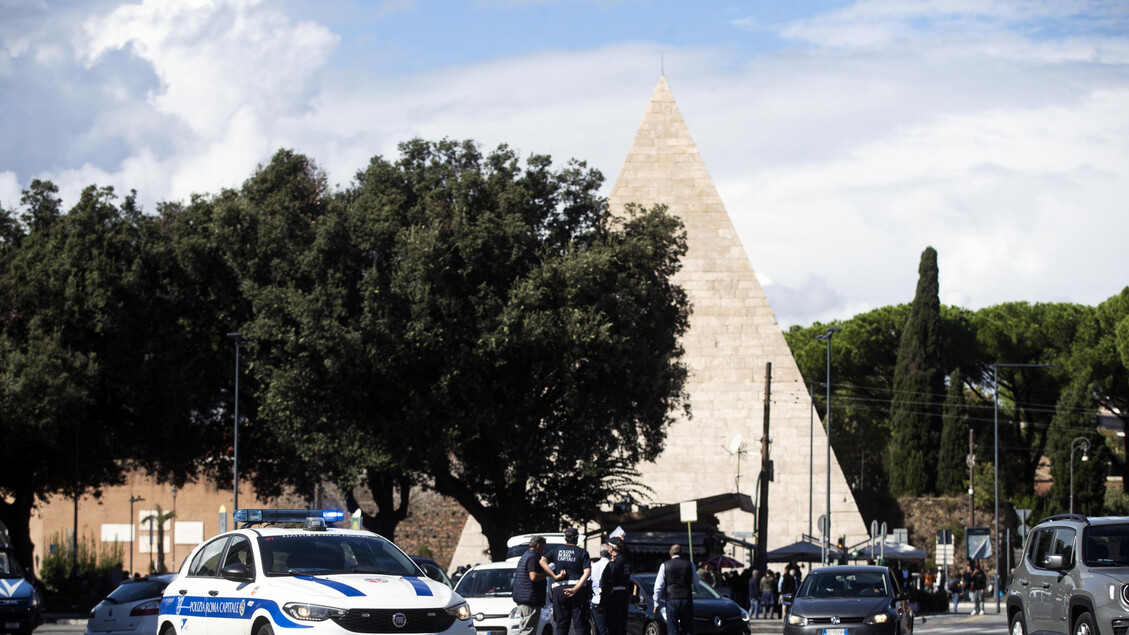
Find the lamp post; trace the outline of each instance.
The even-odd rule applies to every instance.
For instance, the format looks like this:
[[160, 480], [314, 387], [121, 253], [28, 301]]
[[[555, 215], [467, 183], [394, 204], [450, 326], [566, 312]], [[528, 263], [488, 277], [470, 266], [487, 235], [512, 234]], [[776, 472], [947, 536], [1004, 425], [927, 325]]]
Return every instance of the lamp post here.
[[1073, 515], [1074, 495], [1074, 470], [1073, 463], [1075, 451], [1080, 447], [1083, 452], [1081, 460], [1086, 462], [1088, 458], [1089, 440], [1085, 437], [1077, 437], [1072, 442], [1070, 456], [1070, 480], [1069, 503], [1069, 512]]
[[234, 420], [233, 455], [233, 513], [238, 507], [238, 441], [239, 419], [239, 374], [240, 367], [239, 363], [240, 349], [244, 342], [239, 332], [227, 333], [227, 337], [233, 340], [235, 345]]
[[171, 493], [173, 502], [173, 506], [171, 519], [170, 530], [171, 535], [170, 539], [171, 553], [171, 560], [174, 566], [176, 562], [175, 544], [176, 504], [178, 489], [174, 483], [171, 487]]
[[994, 407], [994, 503], [995, 558], [996, 563], [994, 579], [993, 592], [996, 597], [996, 606], [997, 614], [1001, 613], [1001, 606], [999, 589], [1000, 577], [999, 565], [1000, 561], [999, 510], [999, 428], [998, 420], [999, 390], [998, 368], [1002, 367], [1021, 368], [1042, 368], [1052, 366], [1052, 364], [1007, 364], [993, 363], [994, 393], [993, 397]]
[[134, 570], [133, 567], [133, 555], [136, 548], [135, 532], [136, 522], [133, 515], [134, 509], [134, 503], [146, 500], [141, 496], [131, 496], [129, 500], [130, 506], [130, 558], [129, 562], [130, 564], [129, 575], [132, 576]]
[[830, 493], [831, 457], [830, 427], [831, 417], [830, 395], [831, 391], [830, 373], [831, 371], [830, 352], [831, 338], [842, 329], [837, 327], [828, 327], [826, 333], [815, 337], [815, 339], [826, 341], [826, 408], [825, 423], [827, 440], [826, 453], [827, 462], [826, 483], [826, 529], [824, 533], [824, 545], [822, 562], [823, 566], [829, 564], [831, 524], [831, 497]]

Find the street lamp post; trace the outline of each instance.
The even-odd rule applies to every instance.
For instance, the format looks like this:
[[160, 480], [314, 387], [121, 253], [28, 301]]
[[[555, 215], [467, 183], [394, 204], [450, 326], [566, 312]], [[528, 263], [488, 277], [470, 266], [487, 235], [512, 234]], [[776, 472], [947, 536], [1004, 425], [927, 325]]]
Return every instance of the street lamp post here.
[[999, 565], [1000, 561], [999, 557], [1001, 544], [999, 532], [999, 428], [998, 416], [999, 410], [999, 386], [998, 371], [999, 367], [1024, 368], [1042, 368], [1052, 366], [1052, 364], [1007, 364], [993, 363], [994, 393], [993, 397], [994, 407], [994, 516], [995, 546], [995, 559], [996, 563], [994, 579], [993, 592], [996, 597], [996, 606], [997, 614], [1001, 613], [1001, 605], [999, 589], [1000, 577]]
[[233, 339], [235, 346], [234, 420], [233, 455], [233, 513], [238, 507], [238, 442], [239, 420], [239, 374], [240, 367], [239, 363], [240, 349], [242, 347], [244, 340], [239, 332], [227, 333], [227, 337]]
[[130, 562], [129, 576], [133, 574], [133, 555], [136, 548], [135, 532], [136, 522], [133, 514], [134, 510], [134, 503], [141, 502], [145, 500], [142, 496], [131, 496], [129, 500], [130, 506]]
[[829, 564], [831, 524], [831, 497], [830, 493], [831, 457], [830, 425], [831, 419], [831, 407], [830, 397], [831, 389], [830, 374], [831, 370], [830, 353], [831, 338], [842, 329], [837, 327], [828, 327], [825, 334], [818, 336], [814, 339], [826, 341], [826, 405], [825, 424], [827, 440], [826, 453], [827, 464], [826, 481], [826, 518], [822, 564]]
[[1089, 440], [1085, 437], [1077, 437], [1072, 442], [1070, 456], [1070, 480], [1069, 503], [1069, 511], [1072, 515], [1074, 511], [1074, 470], [1073, 463], [1075, 451], [1080, 447], [1083, 452], [1081, 460], [1086, 462], [1088, 458]]

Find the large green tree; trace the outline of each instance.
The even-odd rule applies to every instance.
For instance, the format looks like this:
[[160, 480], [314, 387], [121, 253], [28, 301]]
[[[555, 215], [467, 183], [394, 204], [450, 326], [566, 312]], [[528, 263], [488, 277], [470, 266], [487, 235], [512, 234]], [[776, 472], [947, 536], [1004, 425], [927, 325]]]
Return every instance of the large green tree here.
[[1102, 437], [1097, 432], [1097, 410], [1088, 375], [1082, 374], [1067, 386], [1058, 402], [1048, 431], [1047, 452], [1050, 459], [1053, 482], [1047, 502], [1047, 513], [1067, 513], [1070, 509], [1069, 504], [1072, 486], [1074, 495], [1074, 512], [1101, 516], [1105, 495], [1105, 485], [1109, 456]]
[[941, 427], [940, 411], [937, 406], [944, 392], [944, 371], [942, 355], [943, 335], [939, 297], [937, 254], [933, 247], [927, 247], [921, 257], [917, 290], [902, 334], [895, 368], [891, 406], [891, 441], [889, 457], [890, 488], [895, 495], [917, 496], [934, 491], [936, 487], [936, 468]]
[[968, 480], [967, 460], [969, 423], [970, 417], [965, 392], [963, 377], [958, 368], [950, 374], [942, 416], [943, 425], [938, 456], [936, 489], [939, 494], [954, 495], [962, 493]]

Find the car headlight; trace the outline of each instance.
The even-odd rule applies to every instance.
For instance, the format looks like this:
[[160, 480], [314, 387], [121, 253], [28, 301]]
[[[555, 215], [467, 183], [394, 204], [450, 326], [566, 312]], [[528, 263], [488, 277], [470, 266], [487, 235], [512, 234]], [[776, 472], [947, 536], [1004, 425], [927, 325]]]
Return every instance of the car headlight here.
[[865, 624], [884, 624], [890, 620], [890, 614], [883, 612], [870, 615], [864, 621]]
[[468, 603], [464, 602], [460, 604], [446, 608], [446, 612], [451, 615], [460, 620], [469, 620], [471, 616], [470, 608]]
[[509, 615], [509, 619], [520, 619], [519, 611], [519, 607], [515, 606], [515, 608], [511, 610], [510, 614]]
[[750, 618], [749, 614], [745, 609], [741, 608], [740, 611], [742, 621], [747, 622], [749, 622]]
[[787, 622], [789, 625], [800, 626], [806, 626], [808, 622], [806, 617], [799, 615], [794, 612], [788, 614]]
[[295, 619], [306, 621], [323, 621], [327, 619], [342, 617], [348, 612], [344, 609], [305, 603], [288, 603], [283, 608], [285, 612]]

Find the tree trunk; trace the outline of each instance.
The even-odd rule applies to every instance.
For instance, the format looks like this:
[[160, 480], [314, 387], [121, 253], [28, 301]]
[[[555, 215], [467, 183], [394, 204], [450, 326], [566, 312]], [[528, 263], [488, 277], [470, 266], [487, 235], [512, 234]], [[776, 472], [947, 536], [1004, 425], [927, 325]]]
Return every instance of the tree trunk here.
[[[362, 513], [361, 521], [364, 528], [395, 542], [395, 534], [398, 524], [408, 516], [412, 480], [408, 474], [374, 470], [369, 469], [367, 473], [367, 484], [377, 508], [376, 513], [372, 515]], [[346, 492], [346, 501], [351, 513], [360, 507], [351, 489]], [[398, 505], [394, 503], [398, 497]]]
[[17, 558], [33, 578], [38, 578], [33, 559], [34, 545], [30, 536], [30, 518], [35, 496], [30, 489], [19, 489], [14, 492], [10, 503], [0, 496], [0, 520], [7, 528]]

